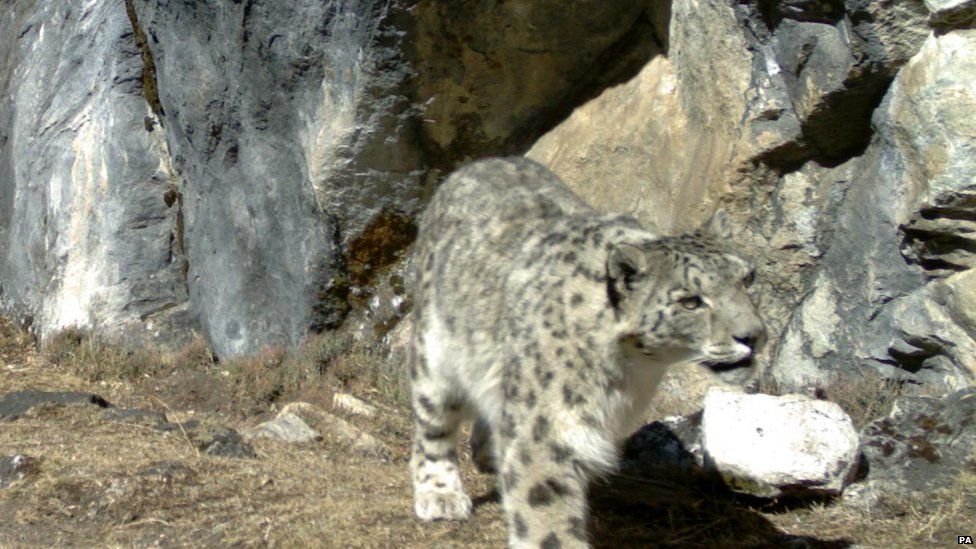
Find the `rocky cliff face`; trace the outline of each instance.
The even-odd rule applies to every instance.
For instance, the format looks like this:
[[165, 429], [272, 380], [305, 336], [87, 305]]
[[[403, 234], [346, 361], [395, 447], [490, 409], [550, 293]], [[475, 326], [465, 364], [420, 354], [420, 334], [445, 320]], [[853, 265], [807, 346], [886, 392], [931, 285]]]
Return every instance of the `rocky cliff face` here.
[[375, 273], [399, 259], [413, 237], [413, 220], [438, 179], [465, 158], [519, 151], [583, 99], [639, 67], [655, 47], [655, 33], [641, 7], [624, 1], [608, 2], [584, 18], [552, 1], [503, 6], [490, 1], [474, 7], [438, 2], [341, 1], [188, 3], [166, 1], [117, 0], [96, 3], [12, 1], [0, 20], [0, 275], [3, 307], [44, 336], [69, 325], [90, 326], [111, 337], [177, 342], [199, 330], [221, 354], [250, 352], [271, 344], [294, 344], [309, 331], [340, 325], [352, 303], [366, 302]]
[[742, 229], [736, 240], [759, 260], [762, 281], [760, 303], [775, 338], [762, 359], [770, 375], [786, 390], [829, 384], [869, 368], [889, 376], [945, 389], [971, 385], [976, 377], [972, 301], [973, 236], [976, 132], [971, 114], [976, 98], [976, 31], [971, 30], [976, 5], [956, 6], [958, 17], [948, 26], [935, 3], [909, 2], [674, 2], [672, 8], [669, 51], [646, 65], [636, 77], [577, 109], [569, 118], [534, 144], [528, 155], [552, 166], [589, 200], [607, 209], [627, 211], [665, 232], [693, 226], [718, 204], [735, 213]]
[[458, 163], [480, 156], [523, 152], [547, 164], [599, 208], [627, 212], [665, 233], [691, 227], [721, 204], [739, 220], [738, 242], [760, 260], [760, 304], [774, 336], [763, 360], [772, 376], [788, 388], [823, 383], [864, 368], [948, 389], [976, 380], [976, 294], [971, 283], [976, 215], [976, 75], [976, 1], [743, 1], [721, 0], [578, 3], [343, 0], [283, 4], [258, 0], [206, 3], [142, 0], [48, 3], [17, 0], [0, 19], [0, 304], [43, 336], [68, 325], [90, 326], [109, 336], [174, 344], [201, 331], [221, 354], [249, 352], [270, 344], [293, 344], [309, 331], [337, 327], [352, 307], [388, 325], [402, 307], [384, 313], [379, 305], [400, 304], [403, 283], [388, 270], [403, 258], [414, 235], [413, 221], [439, 180]]

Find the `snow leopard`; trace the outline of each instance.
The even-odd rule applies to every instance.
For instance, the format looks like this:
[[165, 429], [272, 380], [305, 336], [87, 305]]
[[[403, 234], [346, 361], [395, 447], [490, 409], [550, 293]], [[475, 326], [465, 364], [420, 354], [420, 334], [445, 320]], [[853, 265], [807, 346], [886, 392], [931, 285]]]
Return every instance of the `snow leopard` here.
[[654, 391], [669, 366], [686, 361], [709, 364], [720, 376], [740, 383], [749, 379], [748, 362], [765, 339], [765, 328], [749, 296], [755, 267], [730, 244], [730, 217], [720, 210], [696, 230], [675, 236], [660, 236], [645, 229], [631, 216], [600, 213], [580, 199], [549, 169], [525, 157], [483, 159], [457, 170], [441, 184], [421, 218], [414, 253], [412, 328], [409, 363], [415, 431], [410, 464], [417, 516], [424, 521], [469, 518], [473, 504], [463, 488], [457, 448], [461, 422], [476, 419], [473, 440], [479, 468], [496, 470], [511, 547], [588, 547], [586, 490], [590, 481], [615, 469], [620, 442], [641, 425]]

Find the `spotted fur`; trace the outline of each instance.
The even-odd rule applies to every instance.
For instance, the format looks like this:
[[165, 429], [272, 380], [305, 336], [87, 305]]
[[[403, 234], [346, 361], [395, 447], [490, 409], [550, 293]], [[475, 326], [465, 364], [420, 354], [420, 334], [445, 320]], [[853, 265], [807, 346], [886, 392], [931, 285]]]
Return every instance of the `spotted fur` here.
[[456, 451], [458, 428], [463, 419], [477, 419], [473, 433], [474, 459], [481, 470], [497, 470], [512, 547], [587, 547], [587, 482], [615, 467], [618, 442], [639, 426], [652, 393], [669, 365], [685, 361], [703, 361], [718, 366], [747, 360], [765, 333], [746, 291], [753, 267], [728, 247], [728, 220], [721, 212], [697, 232], [663, 238], [646, 231], [631, 217], [599, 214], [574, 195], [552, 172], [524, 157], [478, 161], [463, 168], [444, 181], [423, 217], [416, 247], [411, 371], [416, 430], [411, 466], [417, 515], [424, 520], [468, 518], [472, 502], [463, 490]]

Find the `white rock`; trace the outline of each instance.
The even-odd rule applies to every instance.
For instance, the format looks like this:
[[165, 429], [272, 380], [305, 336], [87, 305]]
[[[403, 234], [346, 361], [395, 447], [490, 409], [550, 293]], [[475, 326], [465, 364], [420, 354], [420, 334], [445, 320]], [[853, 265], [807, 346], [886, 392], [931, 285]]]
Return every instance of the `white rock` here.
[[706, 395], [702, 424], [702, 441], [707, 463], [716, 469], [735, 491], [765, 497], [775, 497], [786, 493], [801, 495], [806, 492], [821, 494], [839, 494], [854, 475], [858, 461], [859, 438], [849, 417], [837, 404], [800, 395], [773, 396], [760, 394], [750, 395], [715, 388]]
[[338, 392], [333, 396], [333, 406], [339, 409], [352, 414], [368, 417], [372, 417], [376, 415], [377, 411], [376, 407], [350, 394]]
[[390, 449], [383, 443], [368, 433], [344, 420], [325, 411], [307, 402], [293, 402], [285, 406], [279, 414], [279, 418], [283, 415], [292, 414], [299, 416], [322, 432], [327, 443], [337, 443], [344, 445], [361, 454], [371, 456], [382, 456], [389, 455]]

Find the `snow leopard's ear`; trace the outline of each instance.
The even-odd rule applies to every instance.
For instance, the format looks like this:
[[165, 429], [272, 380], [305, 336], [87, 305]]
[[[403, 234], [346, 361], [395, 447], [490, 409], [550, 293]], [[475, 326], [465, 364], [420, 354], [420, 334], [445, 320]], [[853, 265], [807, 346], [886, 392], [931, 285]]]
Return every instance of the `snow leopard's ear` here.
[[635, 281], [646, 274], [649, 266], [649, 258], [646, 251], [635, 245], [628, 243], [618, 243], [611, 246], [606, 262], [607, 288], [610, 303], [616, 308], [634, 288]]
[[719, 240], [729, 240], [732, 236], [732, 222], [725, 210], [720, 208], [700, 227], [698, 232], [708, 235]]

